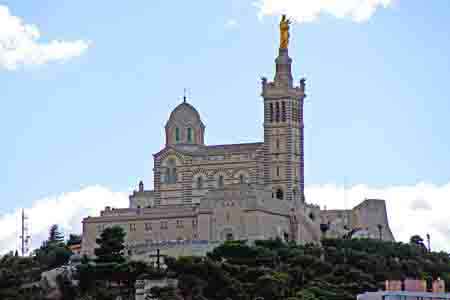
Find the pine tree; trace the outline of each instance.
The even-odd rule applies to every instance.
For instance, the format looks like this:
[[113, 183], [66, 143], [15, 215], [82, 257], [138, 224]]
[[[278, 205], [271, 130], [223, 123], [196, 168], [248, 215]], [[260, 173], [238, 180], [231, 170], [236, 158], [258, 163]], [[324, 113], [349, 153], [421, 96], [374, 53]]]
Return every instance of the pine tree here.
[[118, 226], [115, 226], [110, 228], [106, 228], [101, 234], [100, 238], [96, 239], [96, 243], [100, 246], [94, 250], [98, 262], [107, 263], [120, 263], [124, 262], [123, 251], [125, 247], [124, 244], [124, 239], [126, 234], [122, 228]]
[[53, 224], [55, 225], [52, 225], [49, 231], [49, 235], [48, 242], [49, 245], [59, 245], [64, 242], [64, 234], [60, 232], [57, 224]]
[[67, 242], [67, 246], [70, 246], [80, 244], [82, 242], [82, 238], [81, 235], [74, 234], [70, 234], [69, 237], [68, 241]]

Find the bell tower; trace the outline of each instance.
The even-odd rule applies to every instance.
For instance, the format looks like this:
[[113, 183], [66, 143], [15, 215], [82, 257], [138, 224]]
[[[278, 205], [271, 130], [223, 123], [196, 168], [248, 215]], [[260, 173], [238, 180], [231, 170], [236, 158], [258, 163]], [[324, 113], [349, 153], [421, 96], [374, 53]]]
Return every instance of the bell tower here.
[[295, 206], [305, 202], [304, 191], [304, 140], [303, 107], [305, 96], [305, 79], [301, 79], [298, 86], [294, 86], [292, 71], [292, 61], [288, 53], [290, 21], [284, 14], [280, 23], [280, 41], [279, 54], [275, 61], [276, 69], [274, 80], [269, 82], [266, 78], [262, 77], [262, 95], [264, 103], [264, 184], [271, 189], [274, 201], [289, 201]]

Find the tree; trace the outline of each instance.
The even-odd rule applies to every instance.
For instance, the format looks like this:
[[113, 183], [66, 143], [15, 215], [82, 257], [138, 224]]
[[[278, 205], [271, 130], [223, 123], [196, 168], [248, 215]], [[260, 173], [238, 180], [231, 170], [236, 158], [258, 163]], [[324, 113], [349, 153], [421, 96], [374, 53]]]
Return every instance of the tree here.
[[303, 290], [297, 293], [295, 298], [301, 300], [318, 300], [318, 299], [314, 294], [307, 290]]
[[39, 249], [35, 250], [36, 260], [46, 269], [50, 269], [58, 267], [67, 263], [72, 253], [64, 242], [64, 235], [58, 230], [58, 225], [55, 224], [50, 227], [48, 240], [44, 241]]
[[258, 278], [255, 284], [257, 293], [257, 295], [262, 297], [265, 299], [279, 299], [283, 297], [283, 288], [286, 283], [278, 277], [273, 275], [268, 274], [262, 276]]
[[70, 234], [69, 237], [68, 241], [67, 242], [67, 246], [70, 246], [80, 244], [82, 242], [82, 238], [81, 235], [74, 234]]
[[410, 239], [410, 244], [413, 245], [417, 246], [419, 248], [423, 251], [426, 251], [427, 249], [424, 242], [423, 238], [419, 235], [413, 235]]
[[76, 297], [78, 293], [78, 291], [74, 285], [72, 283], [71, 279], [64, 275], [58, 275], [57, 279], [57, 283], [58, 287], [61, 292], [62, 296], [62, 299], [67, 300], [75, 300]]
[[410, 239], [410, 244], [415, 245], [424, 246], [424, 242], [423, 238], [419, 235], [413, 235]]
[[55, 225], [52, 225], [49, 231], [49, 236], [48, 241], [47, 241], [49, 245], [59, 245], [63, 243], [64, 241], [64, 234], [60, 232], [57, 224], [53, 224]]
[[122, 228], [118, 226], [107, 228], [101, 233], [100, 238], [96, 239], [96, 243], [100, 246], [93, 251], [97, 257], [97, 262], [104, 263], [121, 263], [125, 261], [123, 254], [124, 247], [124, 239], [126, 234]]
[[203, 298], [203, 294], [202, 296], [204, 286], [206, 286], [206, 282], [193, 275], [182, 275], [179, 280], [178, 288], [181, 296], [182, 296], [184, 300], [188, 300], [201, 299]]
[[67, 263], [72, 253], [64, 244], [60, 245], [51, 245], [41, 246], [41, 248], [36, 250], [35, 253], [36, 260], [46, 269], [51, 269], [59, 267]]

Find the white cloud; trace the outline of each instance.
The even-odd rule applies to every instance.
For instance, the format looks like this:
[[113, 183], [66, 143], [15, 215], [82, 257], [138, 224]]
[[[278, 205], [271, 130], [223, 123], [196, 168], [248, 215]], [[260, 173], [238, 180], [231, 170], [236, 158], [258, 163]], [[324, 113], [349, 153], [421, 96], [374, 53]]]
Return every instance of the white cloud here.
[[424, 238], [428, 232], [431, 236], [431, 242], [433, 250], [441, 250], [450, 251], [450, 224], [449, 220], [450, 204], [450, 183], [443, 185], [438, 185], [423, 183], [418, 184], [407, 186], [392, 186], [375, 188], [364, 185], [355, 185], [344, 190], [343, 186], [329, 185], [313, 185], [306, 188], [306, 198], [308, 202], [319, 204], [323, 209], [326, 205], [328, 209], [339, 208], [352, 208], [367, 198], [377, 198], [386, 200], [388, 215], [391, 229], [396, 239], [407, 243], [412, 235], [419, 234]]
[[19, 66], [34, 65], [40, 65], [55, 61], [62, 61], [79, 56], [85, 52], [89, 46], [89, 42], [83, 40], [67, 41], [53, 40], [46, 43], [40, 43], [39, 41], [41, 34], [37, 26], [32, 24], [25, 24], [21, 18], [12, 15], [6, 6], [0, 4], [0, 67], [9, 70], [16, 70]]
[[315, 21], [320, 15], [330, 15], [339, 18], [345, 18], [350, 19], [355, 22], [363, 22], [369, 20], [378, 8], [387, 8], [393, 4], [393, 0], [257, 0], [255, 4], [259, 9], [259, 16], [262, 17], [266, 15], [275, 15], [286, 14], [294, 20], [300, 23]]
[[237, 20], [233, 19], [229, 19], [225, 24], [225, 28], [232, 29], [237, 27], [238, 25], [238, 24]]
[[[104, 187], [98, 186], [93, 186], [84, 188], [77, 192], [64, 193], [58, 196], [44, 198], [34, 202], [30, 208], [26, 208], [25, 211], [29, 221], [30, 233], [32, 237], [32, 248], [38, 247], [48, 236], [48, 230], [52, 224], [57, 224], [62, 228], [68, 237], [68, 233], [81, 233], [82, 229], [81, 220], [88, 216], [98, 216], [100, 211], [106, 206], [119, 207], [128, 207], [128, 193], [118, 192], [113, 192]], [[0, 254], [16, 249], [18, 242], [21, 211], [18, 210], [13, 213], [0, 216], [0, 228], [4, 228], [0, 232]]]
[[[411, 235], [420, 234], [423, 238], [427, 233], [431, 234], [432, 246], [434, 250], [441, 250], [450, 251], [450, 224], [448, 218], [450, 207], [450, 183], [443, 185], [420, 183], [416, 185], [404, 186], [392, 186], [375, 188], [364, 185], [357, 185], [346, 188], [332, 184], [322, 185], [310, 185], [306, 187], [306, 197], [308, 202], [318, 204], [322, 208], [335, 209], [351, 208], [362, 202], [366, 198], [376, 198], [385, 199], [391, 228], [397, 240], [408, 242]], [[98, 186], [84, 188], [77, 192], [65, 193], [58, 196], [41, 199], [34, 202], [26, 211], [30, 221], [34, 247], [38, 246], [47, 237], [49, 227], [53, 224], [59, 224], [64, 230], [66, 234], [73, 233], [81, 233], [81, 220], [87, 216], [97, 216], [105, 206], [128, 207], [128, 192], [114, 192], [107, 188]], [[0, 216], [0, 247], [0, 254], [10, 250], [16, 249], [20, 217], [20, 209], [13, 213]]]

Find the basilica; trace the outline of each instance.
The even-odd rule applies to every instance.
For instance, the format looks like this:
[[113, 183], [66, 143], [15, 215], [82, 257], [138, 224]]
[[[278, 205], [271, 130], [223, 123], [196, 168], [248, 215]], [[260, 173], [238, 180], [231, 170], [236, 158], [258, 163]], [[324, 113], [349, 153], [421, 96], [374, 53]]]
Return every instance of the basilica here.
[[205, 144], [205, 126], [199, 113], [186, 99], [173, 110], [165, 126], [165, 147], [154, 155], [154, 189], [146, 189], [142, 181], [129, 198], [129, 208], [118, 208], [106, 207], [97, 217], [88, 217], [83, 220], [83, 232], [82, 253], [92, 256], [96, 238], [107, 226], [122, 226], [127, 233], [126, 240], [130, 255], [151, 252], [153, 245], [159, 248], [191, 248], [195, 245], [212, 245], [228, 240], [250, 240], [276, 238], [303, 243], [311, 242], [318, 243], [323, 236], [337, 237], [352, 235], [390, 240], [394, 239], [389, 226], [384, 199], [367, 199], [355, 208], [348, 210], [321, 210], [318, 206], [308, 203], [304, 193], [304, 135], [303, 108], [306, 95], [306, 79], [294, 80], [292, 74], [292, 60], [289, 55], [289, 20], [283, 16], [280, 25], [280, 44], [275, 62], [275, 74], [273, 80], [261, 78], [261, 92], [264, 108], [264, 140], [258, 143], [211, 145]]

